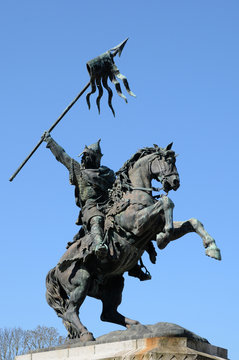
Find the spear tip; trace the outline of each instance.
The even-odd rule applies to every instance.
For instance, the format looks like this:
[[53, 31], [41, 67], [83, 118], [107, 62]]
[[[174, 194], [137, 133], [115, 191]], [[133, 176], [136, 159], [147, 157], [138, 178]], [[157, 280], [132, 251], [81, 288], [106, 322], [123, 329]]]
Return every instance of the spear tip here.
[[118, 53], [119, 57], [120, 57], [124, 47], [126, 44], [129, 38], [126, 38], [126, 39], [116, 46], [110, 49], [110, 51], [113, 51], [113, 57], [117, 55]]

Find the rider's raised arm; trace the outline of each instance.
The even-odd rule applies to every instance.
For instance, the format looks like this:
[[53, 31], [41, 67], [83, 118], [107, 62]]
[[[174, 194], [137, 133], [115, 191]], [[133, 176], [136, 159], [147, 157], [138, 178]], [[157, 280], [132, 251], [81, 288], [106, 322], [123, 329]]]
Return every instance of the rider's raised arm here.
[[43, 141], [45, 141], [47, 143], [46, 147], [49, 148], [57, 160], [67, 167], [67, 168], [70, 172], [71, 167], [72, 159], [65, 151], [51, 136], [49, 132], [44, 132], [43, 137], [42, 135]]

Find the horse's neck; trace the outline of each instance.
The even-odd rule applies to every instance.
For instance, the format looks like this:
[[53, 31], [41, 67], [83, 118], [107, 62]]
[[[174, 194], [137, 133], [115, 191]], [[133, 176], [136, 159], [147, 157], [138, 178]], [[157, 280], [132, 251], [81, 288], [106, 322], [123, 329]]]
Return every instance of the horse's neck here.
[[129, 176], [131, 183], [133, 187], [142, 187], [147, 188], [151, 187], [151, 178], [149, 172], [149, 170], [148, 161], [144, 158], [136, 162], [132, 169], [129, 170]]

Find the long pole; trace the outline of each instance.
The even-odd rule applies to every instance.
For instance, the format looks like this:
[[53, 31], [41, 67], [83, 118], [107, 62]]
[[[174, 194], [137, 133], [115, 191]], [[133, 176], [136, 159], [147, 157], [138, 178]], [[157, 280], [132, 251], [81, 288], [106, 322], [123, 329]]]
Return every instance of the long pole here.
[[[90, 81], [77, 96], [63, 112], [58, 118], [53, 125], [49, 128], [48, 132], [50, 133], [57, 125], [66, 114], [77, 101], [87, 89], [90, 85]], [[10, 178], [9, 181], [12, 181], [20, 171], [27, 162], [38, 148], [40, 146], [43, 141], [43, 139], [41, 139], [35, 147], [18, 168]]]

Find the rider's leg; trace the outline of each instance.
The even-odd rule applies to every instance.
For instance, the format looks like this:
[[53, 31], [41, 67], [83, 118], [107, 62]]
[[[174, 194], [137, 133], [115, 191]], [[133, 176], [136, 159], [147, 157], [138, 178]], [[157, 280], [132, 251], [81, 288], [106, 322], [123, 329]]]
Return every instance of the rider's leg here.
[[102, 216], [97, 216], [99, 215], [92, 217], [90, 220], [90, 232], [93, 238], [94, 243], [95, 247], [95, 252], [98, 257], [104, 257], [106, 256], [108, 252], [108, 248], [106, 244], [103, 243], [103, 239], [104, 235], [103, 230], [103, 226], [104, 220]]
[[103, 308], [101, 316], [102, 321], [110, 322], [124, 326], [128, 328], [132, 325], [140, 324], [139, 322], [125, 317], [118, 312], [117, 309], [121, 302], [122, 298], [122, 293], [124, 285], [124, 280], [123, 276], [119, 275], [111, 278], [105, 283], [102, 289], [101, 298], [103, 304]]
[[208, 233], [204, 228], [203, 224], [199, 220], [192, 218], [186, 221], [174, 221], [173, 226], [174, 224], [174, 229], [172, 233], [168, 235], [162, 232], [157, 235], [157, 244], [160, 249], [164, 249], [170, 241], [172, 241], [182, 237], [183, 236], [188, 233], [193, 232], [197, 233], [203, 240], [203, 244], [206, 249], [206, 255], [221, 261], [220, 251], [217, 247], [214, 239]]

